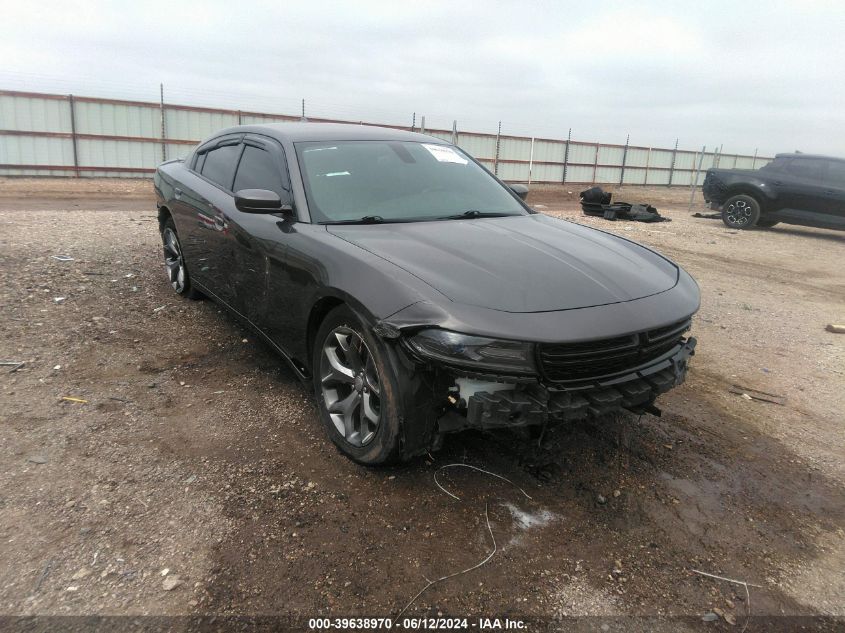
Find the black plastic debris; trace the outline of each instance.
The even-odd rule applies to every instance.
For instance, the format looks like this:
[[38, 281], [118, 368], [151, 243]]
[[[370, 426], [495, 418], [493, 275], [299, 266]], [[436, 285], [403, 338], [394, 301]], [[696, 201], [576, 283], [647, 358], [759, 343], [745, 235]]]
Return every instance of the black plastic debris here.
[[600, 217], [613, 221], [618, 219], [645, 222], [656, 222], [671, 221], [670, 219], [660, 215], [655, 207], [647, 204], [632, 204], [624, 202], [618, 202], [612, 203], [612, 194], [604, 191], [599, 187], [592, 187], [580, 193], [581, 206], [584, 214], [589, 216]]

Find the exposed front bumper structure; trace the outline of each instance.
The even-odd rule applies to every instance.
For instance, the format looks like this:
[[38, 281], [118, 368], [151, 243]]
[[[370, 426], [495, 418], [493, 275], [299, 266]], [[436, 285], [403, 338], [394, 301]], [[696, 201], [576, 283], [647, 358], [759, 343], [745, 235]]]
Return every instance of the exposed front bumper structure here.
[[558, 421], [569, 421], [605, 415], [622, 409], [639, 412], [651, 406], [657, 397], [685, 381], [689, 358], [693, 356], [697, 341], [691, 337], [681, 341], [675, 348], [654, 362], [624, 374], [602, 379], [594, 379], [577, 385], [533, 384], [516, 385], [513, 389], [476, 393], [467, 399], [466, 417], [452, 414], [440, 420], [438, 431], [446, 432], [468, 428], [491, 428], [535, 425]]

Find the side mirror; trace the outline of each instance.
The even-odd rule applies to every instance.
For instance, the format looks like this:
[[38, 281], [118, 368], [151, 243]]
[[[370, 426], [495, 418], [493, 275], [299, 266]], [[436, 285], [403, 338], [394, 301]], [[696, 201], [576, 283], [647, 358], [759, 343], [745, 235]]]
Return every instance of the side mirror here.
[[279, 195], [272, 191], [260, 189], [242, 189], [234, 193], [236, 208], [245, 213], [273, 213], [292, 209], [290, 204], [284, 205]]
[[527, 196], [529, 191], [528, 187], [522, 184], [515, 183], [508, 185], [512, 192], [516, 194], [521, 200], [525, 200]]

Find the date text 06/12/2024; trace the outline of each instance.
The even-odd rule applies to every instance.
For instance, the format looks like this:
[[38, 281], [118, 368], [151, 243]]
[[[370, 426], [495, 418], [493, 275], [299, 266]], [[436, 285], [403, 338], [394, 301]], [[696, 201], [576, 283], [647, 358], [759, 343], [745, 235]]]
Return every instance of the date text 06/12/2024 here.
[[395, 622], [389, 618], [313, 618], [308, 620], [308, 629], [315, 630], [342, 629], [376, 630], [381, 629], [388, 630], [394, 628], [408, 630], [465, 630], [469, 629], [484, 630], [524, 630], [526, 626], [524, 621], [517, 619], [480, 617], [472, 620], [468, 618], [404, 618]]

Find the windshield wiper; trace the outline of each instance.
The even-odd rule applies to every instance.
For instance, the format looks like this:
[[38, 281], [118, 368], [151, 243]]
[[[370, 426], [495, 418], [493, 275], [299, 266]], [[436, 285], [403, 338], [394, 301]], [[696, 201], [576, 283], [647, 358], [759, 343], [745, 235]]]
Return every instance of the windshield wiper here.
[[383, 217], [378, 215], [369, 215], [371, 216], [366, 216], [356, 219], [352, 219], [331, 221], [321, 222], [321, 224], [329, 224], [333, 225], [340, 224], [374, 224], [381, 223], [385, 221]]
[[437, 219], [453, 220], [454, 219], [480, 218], [497, 217], [506, 217], [516, 214], [497, 212], [484, 212], [476, 210], [469, 210], [465, 212], [453, 215], [443, 216]]

